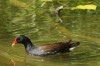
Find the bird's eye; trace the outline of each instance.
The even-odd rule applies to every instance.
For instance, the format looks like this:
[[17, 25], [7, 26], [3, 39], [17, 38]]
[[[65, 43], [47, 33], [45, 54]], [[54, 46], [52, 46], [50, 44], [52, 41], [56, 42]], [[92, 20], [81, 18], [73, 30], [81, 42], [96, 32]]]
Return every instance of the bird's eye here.
[[20, 37], [16, 37], [18, 38], [16, 39], [18, 43], [21, 42], [22, 39]]

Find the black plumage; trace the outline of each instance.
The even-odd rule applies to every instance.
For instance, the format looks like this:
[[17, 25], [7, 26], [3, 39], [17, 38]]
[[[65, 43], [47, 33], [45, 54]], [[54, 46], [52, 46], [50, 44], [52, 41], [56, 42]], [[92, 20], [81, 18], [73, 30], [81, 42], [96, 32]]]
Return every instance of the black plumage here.
[[17, 44], [23, 44], [27, 53], [29, 54], [41, 56], [49, 55], [53, 55], [59, 53], [63, 53], [72, 51], [72, 50], [80, 44], [79, 42], [72, 42], [72, 40], [70, 40], [63, 42], [55, 43], [43, 46], [36, 46], [32, 44], [31, 40], [27, 37], [23, 35], [21, 35], [15, 38], [13, 43], [12, 46], [16, 45]]

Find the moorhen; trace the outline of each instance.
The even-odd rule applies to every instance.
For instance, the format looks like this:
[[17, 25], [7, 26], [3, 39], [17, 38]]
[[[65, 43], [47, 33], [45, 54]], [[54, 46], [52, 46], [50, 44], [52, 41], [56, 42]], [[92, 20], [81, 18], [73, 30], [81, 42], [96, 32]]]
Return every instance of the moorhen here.
[[81, 43], [77, 42], [72, 42], [71, 40], [64, 42], [54, 43], [50, 45], [41, 46], [37, 46], [33, 45], [29, 38], [23, 35], [21, 35], [15, 38], [13, 43], [12, 46], [13, 46], [19, 43], [23, 44], [27, 53], [30, 54], [40, 56], [52, 55], [61, 53], [70, 52], [71, 51]]

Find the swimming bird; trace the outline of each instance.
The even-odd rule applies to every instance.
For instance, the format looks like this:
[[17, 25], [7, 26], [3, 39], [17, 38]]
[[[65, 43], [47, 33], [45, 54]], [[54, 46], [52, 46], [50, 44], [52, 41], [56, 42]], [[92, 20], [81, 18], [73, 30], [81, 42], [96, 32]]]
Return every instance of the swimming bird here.
[[67, 40], [69, 41], [55, 43], [47, 45], [39, 46], [35, 46], [37, 45], [32, 44], [31, 40], [26, 36], [22, 35], [20, 35], [16, 37], [13, 42], [12, 46], [14, 46], [18, 44], [23, 44], [27, 53], [33, 55], [40, 56], [44, 56], [58, 54], [72, 51], [73, 49], [77, 47], [80, 43], [81, 42], [72, 42], [72, 40]]

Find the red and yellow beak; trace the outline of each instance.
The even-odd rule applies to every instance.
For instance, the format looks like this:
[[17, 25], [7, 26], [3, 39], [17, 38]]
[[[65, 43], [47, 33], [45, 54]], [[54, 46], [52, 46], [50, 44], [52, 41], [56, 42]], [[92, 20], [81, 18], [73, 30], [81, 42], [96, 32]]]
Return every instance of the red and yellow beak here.
[[12, 42], [12, 47], [16, 45], [17, 43], [17, 41], [15, 37], [13, 44]]

